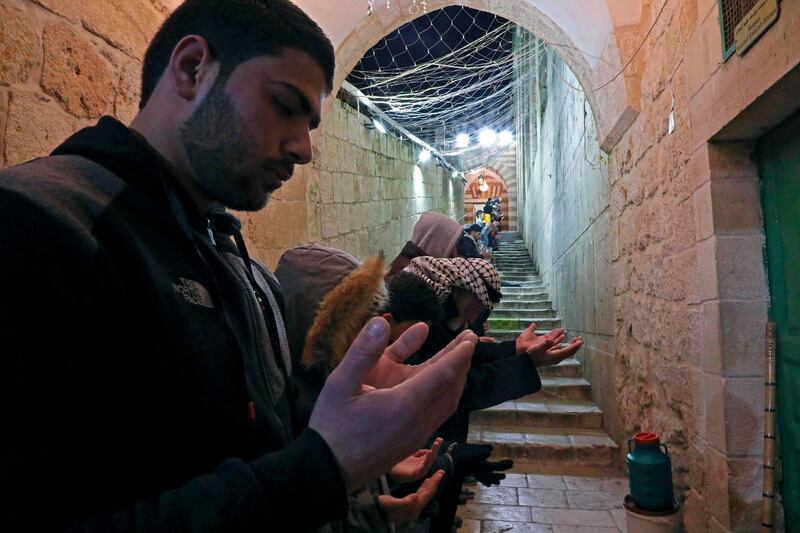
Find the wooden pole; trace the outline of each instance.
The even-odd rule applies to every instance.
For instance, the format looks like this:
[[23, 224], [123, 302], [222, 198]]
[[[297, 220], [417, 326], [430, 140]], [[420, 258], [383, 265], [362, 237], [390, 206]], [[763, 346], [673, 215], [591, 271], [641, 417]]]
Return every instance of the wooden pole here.
[[774, 532], [775, 506], [776, 495], [775, 490], [775, 481], [776, 469], [775, 465], [776, 449], [776, 407], [777, 383], [776, 368], [777, 364], [776, 327], [775, 323], [769, 322], [766, 327], [765, 405], [765, 423], [763, 461], [763, 487], [761, 533]]

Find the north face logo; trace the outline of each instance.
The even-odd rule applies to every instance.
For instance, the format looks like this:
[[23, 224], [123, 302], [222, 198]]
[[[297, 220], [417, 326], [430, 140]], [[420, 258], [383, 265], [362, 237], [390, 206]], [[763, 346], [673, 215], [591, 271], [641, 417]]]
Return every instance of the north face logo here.
[[196, 281], [183, 278], [178, 278], [178, 283], [173, 283], [176, 292], [183, 296], [189, 303], [209, 308], [214, 308], [213, 302], [210, 293], [203, 285]]

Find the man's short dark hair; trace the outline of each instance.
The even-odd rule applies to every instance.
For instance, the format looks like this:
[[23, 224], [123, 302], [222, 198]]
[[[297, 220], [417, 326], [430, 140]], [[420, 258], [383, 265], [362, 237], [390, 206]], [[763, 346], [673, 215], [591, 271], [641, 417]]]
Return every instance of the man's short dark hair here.
[[478, 232], [482, 232], [483, 228], [480, 224], [475, 223], [475, 224], [470, 225], [467, 230], [467, 233], [474, 232], [472, 231]]
[[164, 22], [152, 40], [145, 54], [143, 63], [140, 108], [144, 106], [152, 94], [158, 81], [167, 67], [174, 48], [182, 38], [188, 35], [199, 35], [207, 41], [214, 59], [220, 62], [220, 78], [224, 79], [242, 62], [261, 55], [279, 55], [283, 49], [292, 48], [305, 52], [318, 62], [326, 77], [326, 91], [332, 91], [335, 62], [334, 50], [330, 41], [318, 25], [296, 6], [287, 0], [186, 0]]
[[432, 288], [420, 277], [412, 273], [401, 271], [390, 277], [387, 282], [389, 293], [388, 307], [385, 311], [391, 313], [394, 320], [400, 322], [409, 320], [425, 322], [436, 322], [441, 320], [444, 316], [443, 308]]

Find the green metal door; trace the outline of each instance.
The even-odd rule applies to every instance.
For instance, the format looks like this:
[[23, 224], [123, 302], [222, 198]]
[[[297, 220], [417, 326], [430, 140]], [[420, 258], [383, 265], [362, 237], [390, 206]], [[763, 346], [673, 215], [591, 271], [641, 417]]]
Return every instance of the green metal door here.
[[778, 372], [778, 404], [783, 472], [783, 500], [787, 522], [787, 531], [800, 531], [800, 115], [796, 115], [760, 139], [758, 147], [767, 248], [767, 266], [771, 299], [770, 319], [777, 324]]

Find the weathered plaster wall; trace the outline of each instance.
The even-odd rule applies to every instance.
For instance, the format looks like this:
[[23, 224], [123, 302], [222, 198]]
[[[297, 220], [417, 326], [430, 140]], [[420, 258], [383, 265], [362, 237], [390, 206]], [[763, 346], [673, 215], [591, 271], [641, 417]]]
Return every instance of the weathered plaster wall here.
[[284, 250], [300, 244], [315, 242], [341, 249], [361, 258], [384, 251], [389, 261], [396, 256], [410, 236], [413, 226], [422, 212], [432, 210], [439, 211], [459, 220], [463, 217], [463, 182], [433, 161], [418, 163], [418, 148], [413, 144], [364, 126], [371, 121], [340, 100], [333, 100], [320, 130], [315, 136], [315, 151], [313, 164], [296, 170], [295, 177], [275, 194], [267, 209], [250, 217], [245, 228], [255, 255], [273, 267]]
[[571, 335], [583, 335], [587, 345], [579, 354], [586, 377], [592, 385], [594, 398], [603, 411], [605, 429], [619, 442], [623, 437], [618, 420], [615, 381], [615, 356], [611, 267], [611, 248], [607, 157], [600, 150], [593, 116], [582, 91], [576, 90], [578, 82], [564, 62], [551, 52], [539, 68], [541, 89], [532, 93], [534, 101], [525, 103], [520, 110], [531, 114], [530, 119], [535, 121], [538, 134], [531, 135], [528, 128], [521, 128], [521, 142], [533, 149], [533, 156], [520, 163], [525, 182], [521, 198], [524, 238], [560, 317]]

